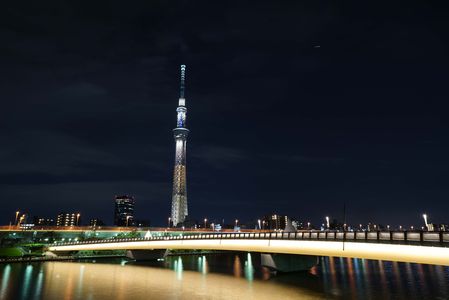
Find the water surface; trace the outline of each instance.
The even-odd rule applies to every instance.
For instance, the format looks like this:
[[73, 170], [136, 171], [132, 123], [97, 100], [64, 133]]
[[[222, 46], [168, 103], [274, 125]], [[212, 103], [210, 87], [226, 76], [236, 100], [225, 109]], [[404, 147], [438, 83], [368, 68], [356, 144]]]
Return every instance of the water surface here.
[[320, 258], [320, 264], [307, 272], [302, 272], [276, 275], [259, 265], [258, 255], [245, 253], [228, 254], [177, 256], [169, 257], [165, 262], [151, 263], [128, 263], [124, 260], [73, 262], [52, 262], [25, 264], [8, 264], [0, 265], [0, 299], [172, 299], [339, 299], [449, 299], [449, 268], [440, 266], [338, 258]]

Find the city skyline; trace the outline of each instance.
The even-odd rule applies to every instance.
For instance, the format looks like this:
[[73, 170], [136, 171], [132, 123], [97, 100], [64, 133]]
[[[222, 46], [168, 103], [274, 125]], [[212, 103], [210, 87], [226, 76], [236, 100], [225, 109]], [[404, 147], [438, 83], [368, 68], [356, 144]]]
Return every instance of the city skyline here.
[[[169, 216], [173, 174], [173, 143], [172, 136], [174, 99], [178, 99], [178, 66], [184, 63], [189, 67], [189, 127], [195, 133], [189, 137], [189, 211], [194, 219], [248, 220], [273, 213], [314, 221], [329, 216], [340, 219], [346, 204], [348, 223], [417, 224], [426, 212], [435, 223], [448, 223], [449, 197], [448, 126], [446, 118], [448, 92], [445, 85], [449, 78], [448, 40], [444, 31], [449, 22], [428, 4], [410, 4], [405, 12], [399, 4], [390, 4], [387, 14], [381, 5], [357, 5], [343, 11], [331, 4], [285, 4], [267, 3], [257, 10], [250, 5], [205, 4], [211, 13], [207, 16], [186, 5], [159, 4], [156, 15], [147, 16], [155, 4], [143, 3], [130, 7], [91, 4], [92, 15], [83, 16], [87, 3], [72, 7], [68, 4], [33, 3], [24, 10], [13, 2], [2, 14], [3, 25], [0, 29], [6, 46], [0, 57], [3, 73], [0, 83], [0, 136], [4, 142], [0, 150], [0, 196], [3, 200], [0, 219], [5, 224], [12, 220], [17, 209], [29, 211], [38, 216], [54, 217], [61, 211], [79, 211], [85, 220], [99, 218], [111, 225], [113, 221], [114, 195], [133, 195], [136, 201], [136, 219], [151, 219], [152, 224], [165, 225]], [[414, 17], [418, 11], [423, 17], [418, 20]]]

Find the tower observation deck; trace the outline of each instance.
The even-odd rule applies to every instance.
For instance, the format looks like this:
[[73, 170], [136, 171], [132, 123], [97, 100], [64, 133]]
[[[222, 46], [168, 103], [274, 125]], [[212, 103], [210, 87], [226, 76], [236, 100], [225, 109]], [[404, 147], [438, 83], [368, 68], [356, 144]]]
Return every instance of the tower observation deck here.
[[177, 126], [173, 130], [175, 142], [175, 162], [173, 180], [172, 205], [171, 208], [171, 220], [174, 226], [184, 222], [188, 213], [187, 193], [186, 182], [186, 144], [189, 131], [186, 127], [186, 117], [187, 109], [185, 105], [185, 82], [186, 66], [181, 64], [181, 66], [180, 96], [177, 110]]

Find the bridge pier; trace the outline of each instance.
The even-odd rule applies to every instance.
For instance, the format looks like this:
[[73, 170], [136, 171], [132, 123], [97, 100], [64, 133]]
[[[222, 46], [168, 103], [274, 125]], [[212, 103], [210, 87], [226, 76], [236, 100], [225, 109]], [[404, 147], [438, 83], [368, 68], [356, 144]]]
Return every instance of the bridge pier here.
[[46, 258], [56, 258], [62, 256], [62, 257], [67, 256], [73, 256], [74, 252], [75, 253], [79, 251], [56, 251], [58, 252], [52, 251], [47, 251], [43, 253]]
[[261, 253], [261, 265], [269, 268], [273, 270], [283, 272], [287, 272], [308, 271], [314, 266], [318, 264], [318, 257], [316, 256], [303, 255], [285, 254]]
[[139, 261], [154, 260], [155, 260], [166, 257], [167, 249], [156, 249], [154, 250], [127, 250], [126, 253], [126, 257], [132, 259]]

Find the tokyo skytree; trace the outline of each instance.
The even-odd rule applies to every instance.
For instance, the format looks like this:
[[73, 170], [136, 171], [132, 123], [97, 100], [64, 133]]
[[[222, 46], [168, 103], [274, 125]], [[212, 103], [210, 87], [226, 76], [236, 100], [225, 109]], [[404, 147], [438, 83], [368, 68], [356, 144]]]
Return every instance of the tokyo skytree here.
[[176, 150], [175, 155], [175, 162], [173, 180], [172, 205], [171, 210], [171, 221], [174, 227], [184, 222], [188, 213], [187, 193], [186, 182], [186, 144], [189, 131], [186, 127], [186, 117], [187, 109], [185, 105], [185, 84], [186, 66], [181, 64], [180, 98], [177, 110], [177, 125], [175, 129], [173, 129]]

